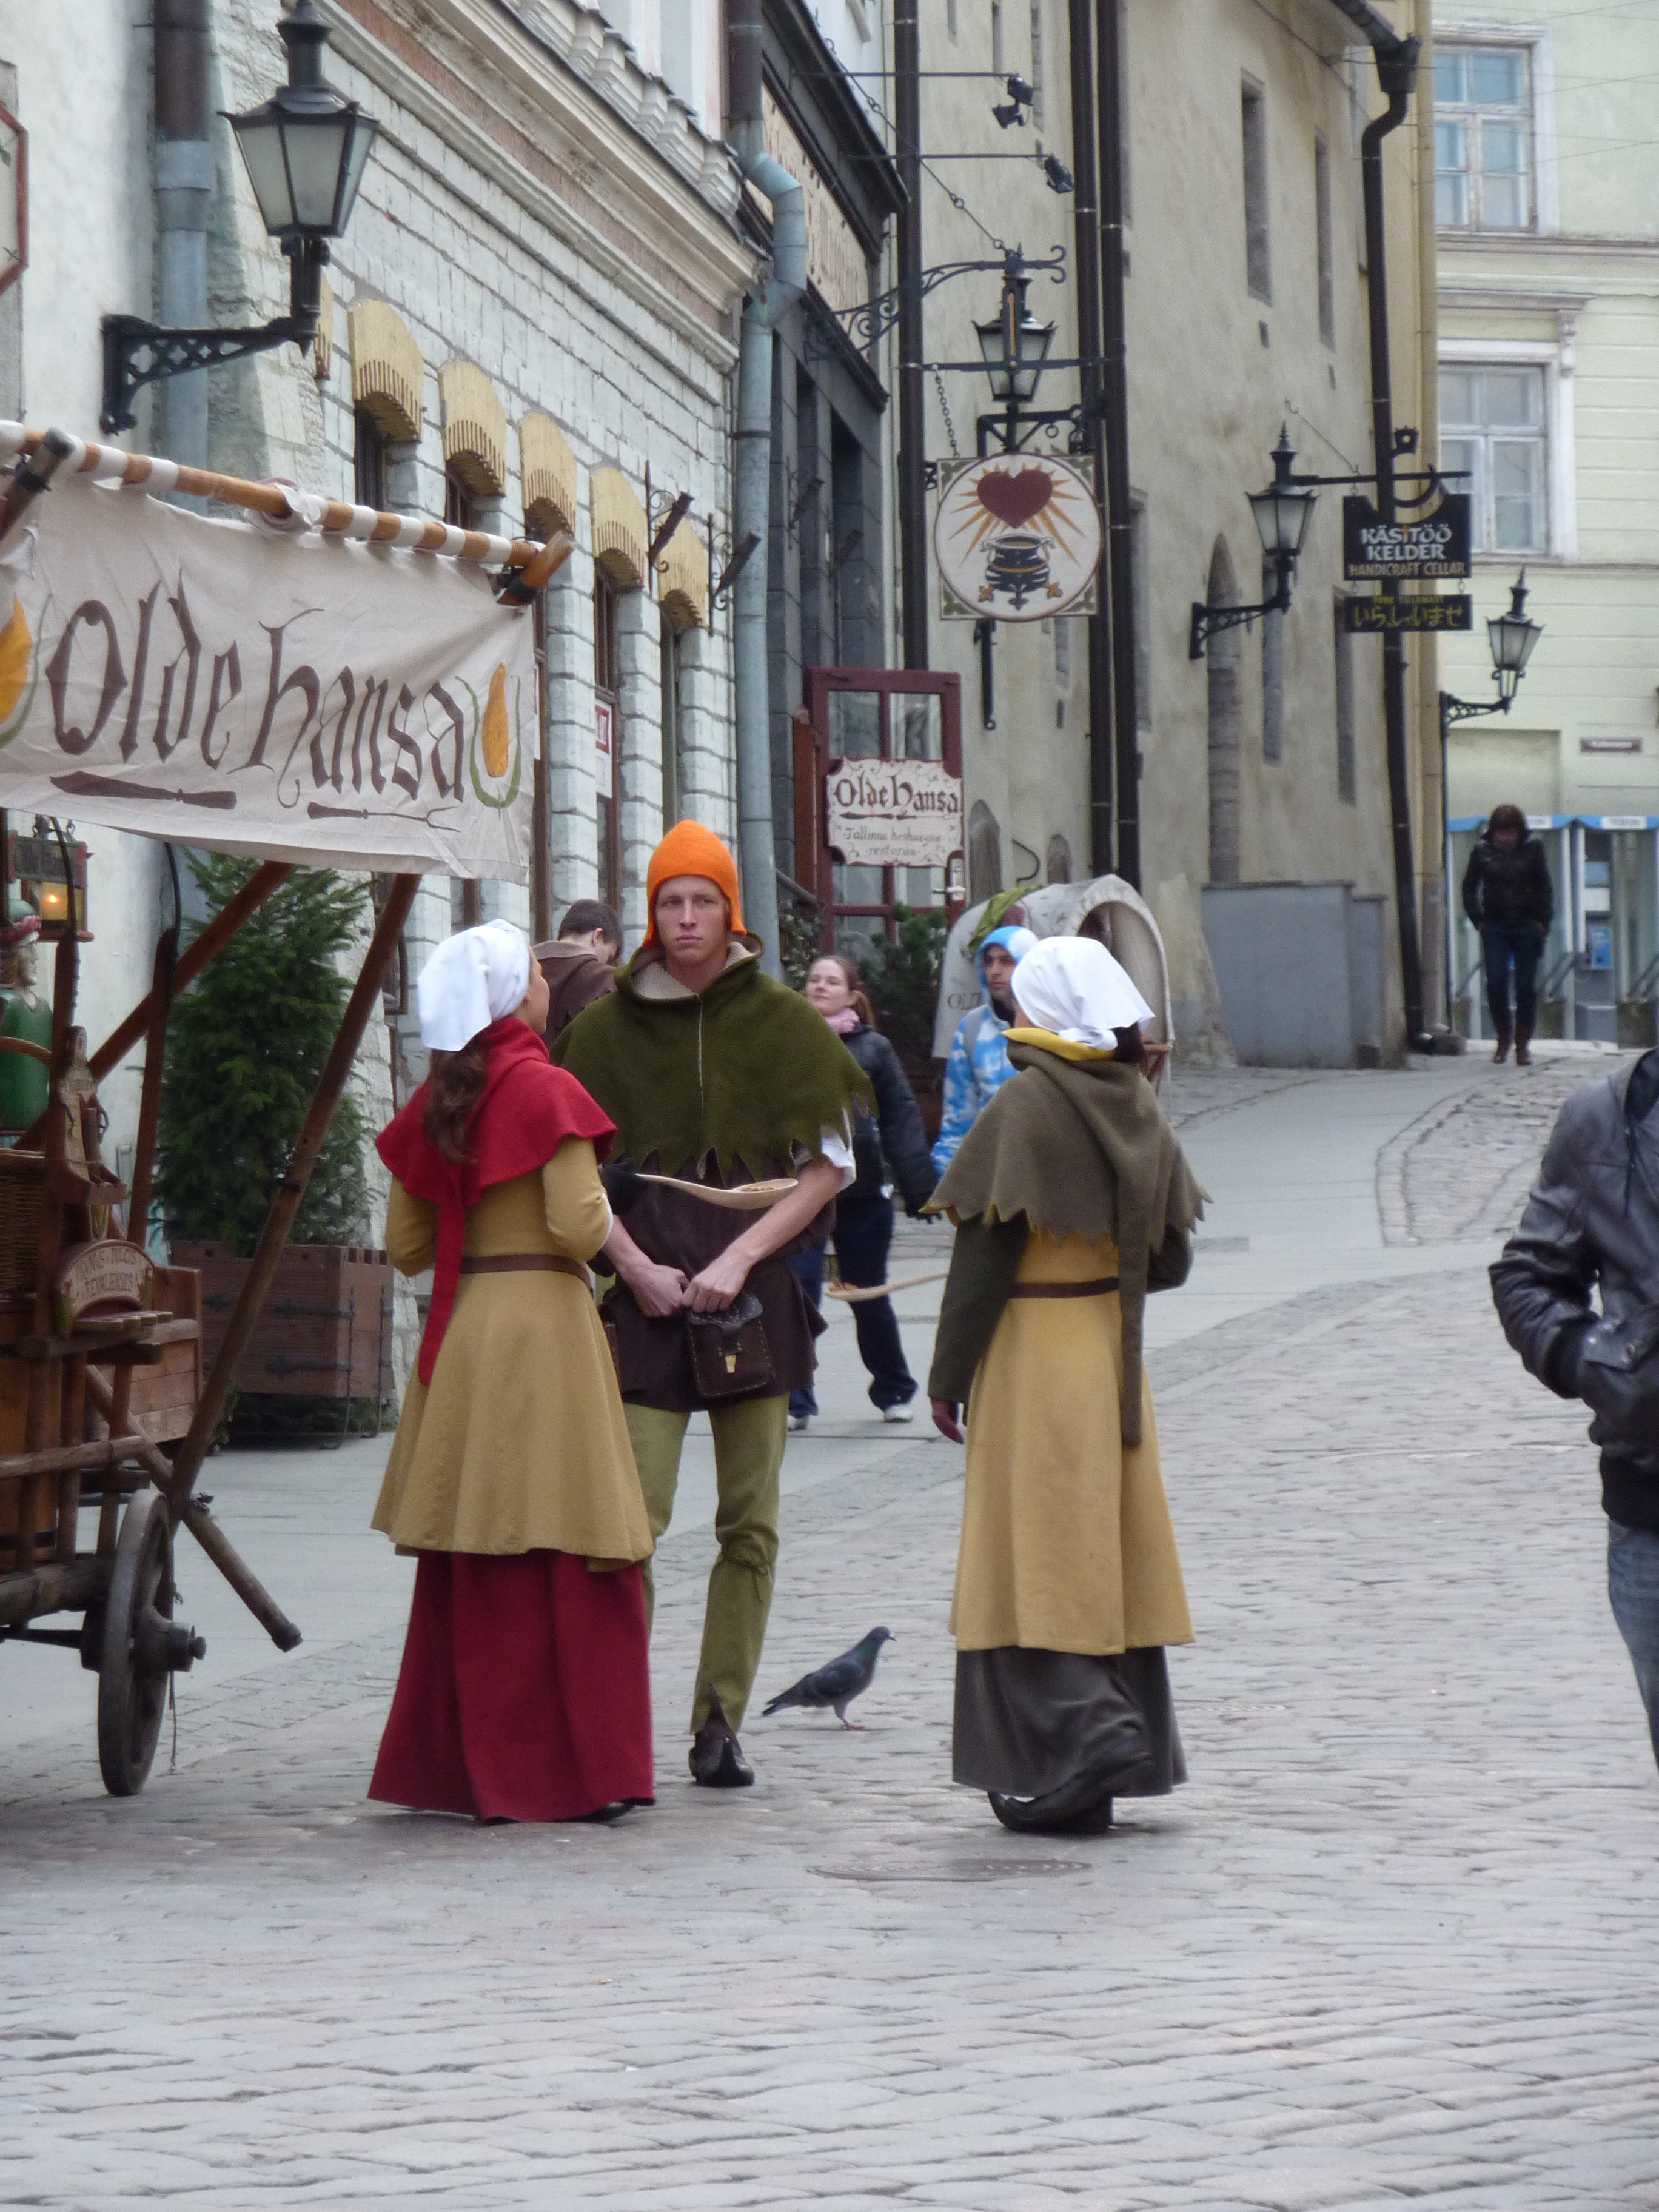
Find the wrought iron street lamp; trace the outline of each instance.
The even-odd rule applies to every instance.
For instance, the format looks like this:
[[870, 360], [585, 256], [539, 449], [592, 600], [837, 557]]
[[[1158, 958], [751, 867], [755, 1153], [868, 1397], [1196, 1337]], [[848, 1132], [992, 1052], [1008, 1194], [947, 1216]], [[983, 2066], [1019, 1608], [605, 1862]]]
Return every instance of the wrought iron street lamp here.
[[1511, 606], [1503, 614], [1489, 619], [1486, 624], [1497, 695], [1490, 701], [1466, 701], [1443, 690], [1438, 695], [1443, 746], [1446, 732], [1455, 722], [1498, 713], [1508, 714], [1543, 626], [1528, 617], [1524, 612], [1528, 593], [1523, 567], [1511, 589]]
[[1251, 623], [1259, 615], [1288, 612], [1295, 565], [1304, 547], [1318, 492], [1292, 476], [1296, 454], [1289, 444], [1287, 427], [1282, 425], [1280, 439], [1273, 453], [1273, 481], [1264, 490], [1247, 495], [1266, 560], [1275, 580], [1273, 593], [1261, 603], [1240, 606], [1213, 606], [1195, 601], [1191, 607], [1189, 658], [1201, 659], [1207, 637], [1219, 631]]
[[1005, 267], [1002, 301], [996, 319], [974, 325], [994, 401], [1006, 408], [1018, 408], [1033, 400], [1055, 335], [1054, 323], [1039, 324], [1029, 309], [1026, 296], [1030, 279], [1013, 265]]
[[329, 260], [329, 240], [343, 234], [379, 126], [324, 80], [321, 57], [330, 35], [312, 0], [299, 0], [278, 28], [288, 58], [288, 82], [256, 110], [228, 116], [265, 226], [290, 262], [290, 312], [262, 325], [224, 330], [168, 330], [133, 316], [108, 316], [103, 319], [104, 361], [103, 429], [112, 432], [133, 427], [132, 398], [143, 386], [173, 375], [233, 362], [292, 341], [305, 349], [315, 337], [320, 311], [322, 270]]

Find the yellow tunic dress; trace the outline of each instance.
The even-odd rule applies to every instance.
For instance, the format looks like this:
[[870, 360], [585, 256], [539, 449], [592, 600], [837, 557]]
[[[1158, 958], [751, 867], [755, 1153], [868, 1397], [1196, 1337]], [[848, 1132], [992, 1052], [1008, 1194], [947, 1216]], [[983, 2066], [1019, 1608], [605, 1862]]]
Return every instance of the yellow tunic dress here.
[[[1162, 1480], [1149, 1384], [1143, 1383], [1143, 1442], [1128, 1448], [1121, 1443], [1121, 1318], [1116, 1293], [1085, 1297], [1011, 1297], [975, 1376], [969, 1404], [963, 1517], [951, 1625], [961, 1651], [1019, 1647], [1097, 1656], [1192, 1641], [1191, 1621]], [[1017, 1278], [1018, 1284], [1076, 1282], [1117, 1275], [1115, 1247], [1039, 1231], [1028, 1237]]]
[[[404, 1550], [499, 1555], [546, 1549], [584, 1556], [596, 1564], [644, 1560], [653, 1547], [604, 1329], [589, 1289], [574, 1276], [544, 1270], [462, 1275], [429, 1386], [411, 1378], [372, 1522]], [[535, 1253], [589, 1261], [608, 1236], [611, 1218], [590, 1140], [568, 1137], [544, 1168], [488, 1188], [465, 1215], [466, 1257]], [[439, 1210], [412, 1197], [393, 1179], [385, 1246], [399, 1271], [415, 1274], [433, 1261]]]

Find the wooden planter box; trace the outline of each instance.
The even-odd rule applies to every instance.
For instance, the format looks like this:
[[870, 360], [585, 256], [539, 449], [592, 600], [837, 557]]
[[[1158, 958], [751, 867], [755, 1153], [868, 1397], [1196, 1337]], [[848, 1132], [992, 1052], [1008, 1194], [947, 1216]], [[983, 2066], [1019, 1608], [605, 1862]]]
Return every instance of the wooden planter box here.
[[[392, 1396], [392, 1275], [386, 1252], [368, 1248], [291, 1245], [286, 1249], [234, 1379], [241, 1391], [261, 1395], [382, 1400]], [[174, 1240], [174, 1261], [200, 1272], [204, 1364], [209, 1366], [216, 1357], [251, 1263], [215, 1242]]]

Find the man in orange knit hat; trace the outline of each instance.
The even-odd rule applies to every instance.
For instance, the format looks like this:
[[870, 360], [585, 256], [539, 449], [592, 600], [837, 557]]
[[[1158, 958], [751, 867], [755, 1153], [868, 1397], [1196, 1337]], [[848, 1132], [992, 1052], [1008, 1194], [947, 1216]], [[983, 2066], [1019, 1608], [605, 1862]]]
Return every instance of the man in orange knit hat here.
[[[786, 1261], [828, 1231], [835, 1195], [851, 1178], [850, 1112], [872, 1103], [866, 1079], [844, 1045], [805, 1000], [761, 971], [758, 941], [744, 930], [733, 855], [709, 830], [685, 820], [666, 833], [648, 864], [647, 936], [608, 996], [585, 1010], [557, 1039], [552, 1051], [617, 1124], [617, 1169], [606, 1171], [617, 1220], [605, 1253], [618, 1279], [605, 1308], [617, 1332], [623, 1399], [653, 1535], [660, 1537], [672, 1516], [683, 1438], [692, 1411], [708, 1412], [716, 1453], [719, 1554], [711, 1575], [691, 1719], [690, 1772], [705, 1787], [746, 1786], [754, 1778], [737, 1737], [761, 1656], [777, 1552], [778, 1487], [790, 1390], [807, 1385], [815, 1364], [811, 1340], [823, 1328]], [[744, 1194], [743, 1185], [785, 1185]]]

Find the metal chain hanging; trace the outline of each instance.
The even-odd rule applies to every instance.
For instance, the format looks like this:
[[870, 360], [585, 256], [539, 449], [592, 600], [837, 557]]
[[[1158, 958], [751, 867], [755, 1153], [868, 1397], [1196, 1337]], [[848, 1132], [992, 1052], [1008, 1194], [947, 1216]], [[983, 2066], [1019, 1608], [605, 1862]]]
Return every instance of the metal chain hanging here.
[[960, 458], [960, 450], [941, 374], [936, 368], [933, 373], [941, 410], [953, 458]]

